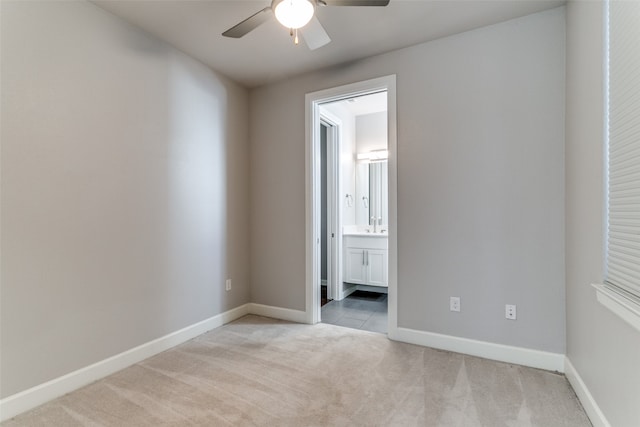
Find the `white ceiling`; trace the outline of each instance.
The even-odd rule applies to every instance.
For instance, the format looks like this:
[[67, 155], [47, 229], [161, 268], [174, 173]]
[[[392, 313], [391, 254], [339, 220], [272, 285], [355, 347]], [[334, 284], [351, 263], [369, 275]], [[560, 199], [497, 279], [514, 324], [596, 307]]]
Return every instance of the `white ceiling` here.
[[119, 16], [178, 48], [247, 87], [254, 87], [305, 72], [362, 58], [500, 22], [562, 5], [564, 0], [391, 0], [388, 7], [317, 7], [316, 14], [333, 41], [327, 45], [311, 52], [302, 41], [298, 46], [294, 45], [288, 31], [273, 19], [240, 39], [221, 37], [222, 32], [270, 4], [270, 0], [92, 0], [98, 6]]

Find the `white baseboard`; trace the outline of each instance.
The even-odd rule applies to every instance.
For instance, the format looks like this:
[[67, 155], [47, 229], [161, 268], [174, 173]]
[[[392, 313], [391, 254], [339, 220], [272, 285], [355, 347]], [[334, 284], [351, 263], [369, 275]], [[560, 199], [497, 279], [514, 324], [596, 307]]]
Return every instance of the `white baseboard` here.
[[356, 285], [352, 285], [352, 286], [345, 290], [343, 287], [343, 290], [341, 292], [341, 296], [340, 300], [341, 300], [356, 292], [357, 288], [357, 286]]
[[394, 331], [390, 331], [388, 335], [390, 339], [403, 342], [486, 358], [499, 361], [559, 372], [565, 372], [564, 355], [560, 354], [482, 341], [404, 328], [398, 328]]
[[267, 317], [283, 320], [299, 323], [308, 323], [307, 312], [296, 310], [253, 303], [248, 303], [248, 313], [251, 314]]
[[241, 317], [249, 313], [249, 303], [204, 320], [106, 359], [26, 390], [0, 400], [0, 422], [5, 420], [100, 379], [189, 340]]
[[609, 423], [577, 371], [568, 357], [565, 357], [565, 373], [566, 377], [573, 388], [577, 396], [585, 410], [591, 422], [594, 427], [612, 427]]

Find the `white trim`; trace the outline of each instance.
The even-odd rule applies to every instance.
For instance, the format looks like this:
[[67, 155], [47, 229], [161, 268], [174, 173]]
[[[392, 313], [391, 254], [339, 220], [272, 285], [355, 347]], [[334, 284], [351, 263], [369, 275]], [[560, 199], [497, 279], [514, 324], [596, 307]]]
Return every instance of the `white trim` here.
[[248, 313], [261, 316], [299, 323], [308, 323], [307, 314], [303, 311], [296, 310], [253, 303], [248, 303]]
[[306, 219], [305, 230], [306, 245], [305, 264], [305, 303], [306, 323], [314, 324], [319, 321], [320, 315], [318, 284], [318, 276], [317, 244], [319, 233], [319, 221], [316, 217], [318, 198], [315, 189], [317, 185], [317, 156], [319, 136], [318, 122], [320, 104], [386, 90], [387, 94], [389, 169], [389, 267], [388, 330], [392, 333], [397, 327], [397, 184], [397, 148], [396, 75], [389, 75], [382, 77], [354, 83], [306, 94], [305, 99], [305, 215]]
[[249, 304], [245, 304], [194, 324], [121, 353], [13, 395], [0, 400], [0, 422], [10, 418], [109, 375], [194, 338], [202, 334], [239, 318], [249, 313]]
[[344, 287], [344, 282], [343, 285], [341, 293], [341, 298], [339, 299], [344, 299], [355, 292], [357, 289], [357, 285], [352, 285], [351, 287], [347, 288]]
[[317, 187], [317, 171], [319, 159], [317, 152], [319, 148], [319, 104], [313, 101], [308, 93], [305, 97], [305, 205], [305, 216], [306, 220], [305, 227], [306, 252], [305, 261], [305, 301], [306, 323], [314, 324], [320, 321], [320, 310], [315, 308], [319, 303], [319, 295], [315, 292], [317, 280], [319, 276], [318, 272], [317, 251], [319, 231], [315, 229], [319, 227], [319, 221], [314, 217], [319, 204], [317, 192], [313, 190]]
[[[328, 270], [328, 278], [331, 285], [328, 289], [328, 299], [339, 299], [341, 291], [342, 277], [342, 197], [342, 178], [340, 158], [340, 145], [342, 138], [342, 120], [325, 110], [319, 112], [321, 121], [327, 125], [327, 161], [329, 168], [327, 172], [328, 178], [327, 210], [329, 211], [327, 232], [328, 252], [327, 266]], [[332, 233], [334, 237], [330, 238]]]
[[591, 422], [594, 427], [612, 427], [609, 423], [595, 400], [577, 371], [570, 361], [569, 357], [565, 357], [565, 375], [576, 394]]
[[388, 125], [388, 143], [387, 147], [389, 151], [388, 168], [388, 213], [389, 217], [388, 228], [388, 331], [393, 334], [397, 329], [397, 309], [398, 281], [398, 216], [397, 212], [398, 180], [397, 176], [398, 164], [397, 131], [396, 76], [392, 75], [387, 82], [387, 103]]
[[615, 289], [614, 287], [604, 284], [591, 284], [595, 288], [598, 302], [628, 323], [637, 330], [640, 331], [640, 299], [632, 295], [624, 293]]
[[388, 334], [390, 339], [418, 345], [456, 352], [489, 359], [552, 371], [564, 372], [564, 355], [560, 354], [482, 341], [410, 329], [400, 327], [393, 333]]

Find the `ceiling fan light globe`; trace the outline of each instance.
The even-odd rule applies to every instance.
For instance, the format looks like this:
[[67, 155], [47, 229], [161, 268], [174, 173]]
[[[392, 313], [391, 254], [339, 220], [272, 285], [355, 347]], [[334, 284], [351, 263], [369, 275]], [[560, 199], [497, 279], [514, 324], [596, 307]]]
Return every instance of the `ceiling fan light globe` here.
[[277, 19], [285, 28], [296, 29], [303, 27], [310, 21], [314, 13], [314, 6], [312, 2], [308, 0], [281, 0], [275, 5], [274, 12]]

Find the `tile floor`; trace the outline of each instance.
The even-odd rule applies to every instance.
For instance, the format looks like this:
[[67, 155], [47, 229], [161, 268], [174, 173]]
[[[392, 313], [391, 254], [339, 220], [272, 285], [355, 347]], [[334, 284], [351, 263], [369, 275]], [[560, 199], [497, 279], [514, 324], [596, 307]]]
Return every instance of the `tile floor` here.
[[324, 323], [381, 333], [387, 333], [387, 294], [382, 294], [370, 292], [357, 291], [340, 301], [334, 300], [329, 302], [321, 308], [321, 321]]

